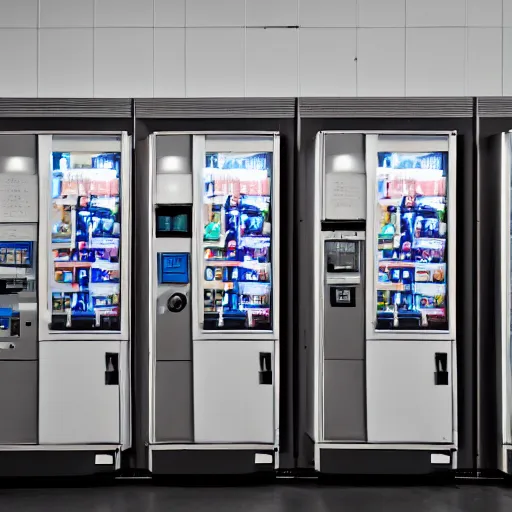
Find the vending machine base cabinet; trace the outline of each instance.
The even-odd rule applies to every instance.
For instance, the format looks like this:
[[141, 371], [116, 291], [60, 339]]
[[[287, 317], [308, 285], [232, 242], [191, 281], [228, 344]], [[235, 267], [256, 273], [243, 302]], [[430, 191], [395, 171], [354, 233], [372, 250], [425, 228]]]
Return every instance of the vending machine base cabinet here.
[[149, 450], [149, 468], [153, 475], [179, 475], [183, 476], [202, 475], [248, 475], [262, 473], [274, 473], [276, 454], [273, 446], [261, 446], [233, 447], [218, 445], [214, 447], [205, 445], [152, 445]]
[[333, 475], [350, 475], [354, 476], [373, 475], [427, 475], [453, 471], [456, 467], [456, 451], [454, 446], [446, 445], [423, 445], [411, 446], [386, 444], [372, 445], [366, 443], [354, 444], [316, 443], [306, 435], [306, 449], [311, 463], [318, 474]]
[[112, 476], [121, 468], [121, 447], [112, 445], [99, 446], [89, 445], [91, 446], [74, 447], [12, 446], [0, 448], [0, 478], [44, 478], [83, 477]]

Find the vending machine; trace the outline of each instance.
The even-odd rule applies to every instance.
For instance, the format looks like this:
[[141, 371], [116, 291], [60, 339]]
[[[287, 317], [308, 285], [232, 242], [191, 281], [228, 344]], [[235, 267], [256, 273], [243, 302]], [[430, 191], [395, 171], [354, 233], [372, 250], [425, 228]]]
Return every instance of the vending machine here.
[[[485, 210], [492, 216], [496, 227], [498, 249], [495, 254], [494, 277], [491, 282], [494, 289], [497, 308], [496, 323], [497, 342], [496, 359], [496, 389], [498, 420], [497, 424], [498, 452], [497, 456], [498, 464], [498, 469], [512, 475], [512, 371], [511, 326], [512, 319], [511, 310], [512, 277], [511, 270], [512, 247], [511, 202], [512, 178], [512, 133], [508, 132], [492, 137], [489, 143], [491, 168], [498, 170], [497, 177], [496, 196], [492, 197], [493, 204]], [[497, 208], [494, 202], [499, 197], [499, 207]]]
[[305, 223], [304, 243], [314, 244], [310, 252], [304, 247], [302, 270], [311, 274], [309, 290], [314, 290], [307, 341], [308, 430], [306, 437], [315, 470], [324, 473], [426, 473], [455, 467], [457, 443], [456, 400], [455, 267], [455, 151], [456, 137], [455, 133], [395, 132], [322, 132], [317, 135], [310, 161], [314, 168], [308, 175], [306, 212], [312, 212], [312, 221]]
[[130, 381], [130, 224], [130, 142], [127, 133], [16, 132], [0, 134], [0, 383], [0, 477], [74, 476], [113, 472], [120, 468], [122, 451], [131, 446]]
[[146, 255], [141, 251], [137, 267], [141, 274], [136, 296], [147, 309], [147, 325], [141, 324], [140, 338], [147, 337], [149, 345], [149, 392], [148, 465], [153, 474], [226, 474], [271, 471], [278, 465], [279, 399], [279, 253], [276, 247], [279, 237], [279, 135], [275, 133], [160, 133], [152, 134], [140, 147], [141, 153], [147, 154], [145, 173], [137, 190], [138, 215], [145, 215], [138, 232], [140, 247], [147, 247]]

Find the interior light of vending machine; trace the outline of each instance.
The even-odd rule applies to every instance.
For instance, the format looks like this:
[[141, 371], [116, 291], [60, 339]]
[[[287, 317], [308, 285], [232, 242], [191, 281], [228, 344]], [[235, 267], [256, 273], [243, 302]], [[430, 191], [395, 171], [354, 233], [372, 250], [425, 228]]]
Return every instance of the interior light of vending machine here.
[[203, 326], [205, 330], [225, 329], [237, 330], [254, 329], [271, 330], [270, 301], [271, 292], [270, 261], [271, 222], [270, 215], [270, 185], [271, 159], [270, 154], [207, 153], [204, 174], [203, 221], [204, 281], [204, 317]]
[[377, 304], [377, 329], [447, 329], [446, 298], [446, 266], [445, 251], [447, 238], [446, 219], [446, 187], [447, 153], [414, 154], [410, 153], [379, 153], [377, 199], [381, 214], [381, 222], [378, 234], [378, 281], [376, 298]]
[[51, 330], [120, 330], [120, 259], [119, 255], [121, 230], [120, 177], [120, 153], [93, 154], [84, 152], [54, 152], [52, 156], [53, 168], [51, 186], [52, 215], [51, 230], [53, 272], [50, 277], [52, 321], [50, 326]]

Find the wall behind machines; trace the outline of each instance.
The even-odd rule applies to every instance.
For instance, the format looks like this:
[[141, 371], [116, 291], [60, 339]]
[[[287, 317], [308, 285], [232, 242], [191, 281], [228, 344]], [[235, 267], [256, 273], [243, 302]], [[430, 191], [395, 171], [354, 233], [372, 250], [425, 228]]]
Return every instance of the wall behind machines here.
[[0, 0], [0, 97], [178, 97], [413, 96], [498, 96], [512, 94], [512, 1], [506, 0], [238, 0]]

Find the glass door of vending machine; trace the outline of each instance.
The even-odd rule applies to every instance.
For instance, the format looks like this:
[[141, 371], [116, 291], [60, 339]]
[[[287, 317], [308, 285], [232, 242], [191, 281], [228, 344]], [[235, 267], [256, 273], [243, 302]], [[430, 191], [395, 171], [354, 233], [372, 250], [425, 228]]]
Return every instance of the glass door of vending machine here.
[[275, 260], [276, 220], [274, 200], [276, 185], [274, 142], [272, 137], [262, 141], [258, 149], [258, 141], [248, 141], [245, 146], [248, 150], [244, 151], [244, 140], [222, 141], [206, 138], [204, 160], [201, 167], [202, 171], [196, 184], [196, 222], [198, 263], [197, 268], [200, 286], [198, 295], [199, 303], [199, 337], [218, 337], [226, 339], [226, 335], [245, 336], [257, 333], [256, 338], [272, 337], [277, 326], [276, 322], [277, 304], [275, 300]]
[[[370, 273], [366, 287], [367, 307], [366, 352], [368, 441], [374, 443], [452, 443], [455, 438], [456, 420], [452, 412], [456, 402], [454, 395], [455, 359], [455, 135], [451, 133], [368, 135], [366, 139], [368, 198], [367, 268]], [[390, 416], [390, 409], [398, 413]]]
[[272, 447], [277, 438], [276, 429], [278, 424], [276, 358], [279, 351], [278, 338], [278, 253], [276, 249], [279, 221], [278, 201], [279, 139], [278, 134], [252, 135], [210, 135], [194, 137], [194, 255], [196, 302], [193, 312], [194, 439], [196, 443], [264, 443]]
[[39, 301], [40, 305], [39, 334], [40, 338], [39, 437], [41, 444], [112, 444], [126, 447], [130, 438], [129, 404], [130, 278], [130, 145], [127, 133], [67, 134], [39, 135], [40, 189], [40, 245], [39, 262], [40, 276]]
[[374, 280], [370, 292], [372, 313], [369, 317], [369, 333], [371, 337], [380, 338], [390, 336], [422, 339], [427, 335], [436, 338], [453, 339], [454, 321], [454, 276], [450, 269], [455, 250], [454, 229], [454, 166], [451, 161], [453, 150], [450, 145], [452, 139], [439, 137], [420, 141], [388, 139], [382, 136], [375, 138], [375, 146], [371, 144], [372, 136], [368, 136], [373, 154], [367, 156], [368, 161], [375, 164], [375, 173], [369, 190], [368, 205], [374, 211], [369, 213], [369, 219], [373, 220], [371, 241], [372, 251], [368, 251], [369, 269], [374, 269]]
[[[94, 150], [95, 141], [62, 140], [54, 137], [50, 160], [46, 202], [47, 206], [47, 295], [46, 322], [44, 327], [48, 334], [67, 333], [81, 333], [88, 337], [92, 333], [102, 333], [111, 338], [127, 337], [127, 298], [122, 291], [127, 285], [126, 265], [122, 268], [123, 248], [127, 248], [128, 220], [121, 168], [121, 144], [119, 140], [97, 141], [98, 150]], [[124, 253], [125, 260], [130, 256]]]

